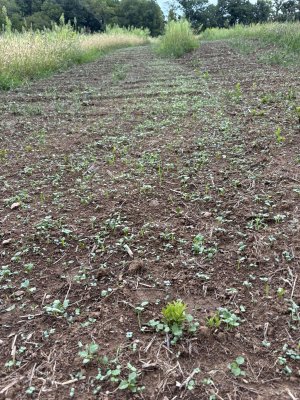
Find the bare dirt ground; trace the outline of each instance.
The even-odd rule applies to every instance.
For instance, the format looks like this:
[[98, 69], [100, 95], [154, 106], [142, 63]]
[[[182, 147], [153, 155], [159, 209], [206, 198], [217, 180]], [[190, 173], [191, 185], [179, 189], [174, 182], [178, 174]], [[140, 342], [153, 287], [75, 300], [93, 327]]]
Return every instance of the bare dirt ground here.
[[[210, 42], [178, 62], [158, 59], [149, 47], [120, 50], [88, 65], [81, 66], [0, 96], [0, 180], [1, 190], [0, 217], [1, 351], [0, 398], [7, 399], [176, 399], [268, 399], [300, 399], [299, 224], [300, 177], [300, 123], [295, 108], [300, 105], [299, 69], [290, 70], [258, 63], [254, 55], [246, 58], [234, 52], [223, 42]], [[172, 345], [172, 335], [156, 331], [149, 320], [162, 321], [161, 309], [169, 302], [181, 298], [199, 326], [195, 333], [188, 332], [187, 323], [177, 343]]]

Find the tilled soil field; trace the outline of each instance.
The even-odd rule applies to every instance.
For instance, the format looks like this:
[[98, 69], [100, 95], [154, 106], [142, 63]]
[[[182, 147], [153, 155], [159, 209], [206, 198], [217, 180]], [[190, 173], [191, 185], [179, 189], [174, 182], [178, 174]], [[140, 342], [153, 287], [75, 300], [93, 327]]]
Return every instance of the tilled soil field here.
[[[206, 42], [195, 52], [178, 61], [160, 60], [149, 47], [119, 50], [97, 61], [0, 95], [0, 182], [1, 192], [0, 213], [1, 354], [0, 399], [151, 399], [164, 400], [191, 399], [294, 400], [300, 398], [300, 303], [299, 277], [300, 123], [296, 107], [300, 105], [300, 68], [288, 69], [257, 63], [255, 55], [246, 58], [234, 52], [223, 42]], [[161, 311], [169, 302], [179, 299], [187, 305], [186, 321], [169, 332]]]

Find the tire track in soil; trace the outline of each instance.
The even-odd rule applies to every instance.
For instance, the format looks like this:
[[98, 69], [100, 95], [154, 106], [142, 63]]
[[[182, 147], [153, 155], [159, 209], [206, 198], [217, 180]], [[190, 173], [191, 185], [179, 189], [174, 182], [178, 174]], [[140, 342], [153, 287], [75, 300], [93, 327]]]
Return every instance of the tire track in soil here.
[[[3, 398], [24, 399], [29, 385], [44, 399], [67, 398], [73, 386], [75, 398], [127, 399], [206, 399], [215, 392], [216, 398], [255, 399], [288, 399], [299, 396], [299, 365], [281, 350], [285, 346], [296, 353], [300, 335], [291, 326], [290, 297], [299, 304], [298, 276], [299, 272], [299, 128], [293, 106], [299, 103], [299, 74], [281, 68], [258, 64], [254, 56], [243, 58], [221, 42], [204, 43], [198, 51], [177, 62], [158, 59], [148, 47], [120, 50], [88, 65], [81, 66], [0, 96], [1, 118], [0, 122], [1, 154], [0, 174], [3, 199], [0, 205], [1, 240], [12, 240], [1, 247], [1, 263], [3, 267], [1, 297], [1, 386]], [[161, 308], [167, 301], [181, 297], [188, 305], [189, 310], [200, 322], [201, 328], [195, 337], [186, 336], [170, 351], [164, 347], [164, 336], [148, 331], [141, 333], [134, 307], [147, 300], [148, 304], [141, 317], [144, 324], [152, 318], [159, 318]], [[95, 341], [100, 347], [100, 355], [115, 359], [117, 348], [124, 375], [128, 361], [142, 372], [139, 382], [146, 390], [140, 395], [115, 390], [116, 385], [96, 381], [98, 363], [94, 361], [84, 366], [78, 354], [78, 340], [85, 344]], [[234, 330], [220, 329], [210, 332], [204, 327], [206, 318], [221, 306], [233, 311], [244, 321]], [[64, 298], [71, 300], [65, 318], [47, 315], [43, 307]], [[246, 379], [234, 379], [226, 366], [240, 355], [245, 357]], [[182, 383], [198, 366], [197, 385], [193, 391], [179, 390], [175, 381]], [[208, 255], [194, 255], [192, 249], [193, 238], [200, 233], [204, 236]], [[277, 359], [285, 356], [293, 374], [286, 377]], [[274, 132], [279, 126], [285, 139], [282, 144], [277, 143]], [[15, 368], [3, 367], [10, 359], [13, 345], [13, 360], [21, 363]], [[280, 286], [287, 292], [283, 300], [275, 293]], [[200, 382], [205, 378], [213, 379], [210, 386]], [[133, 260], [126, 251], [125, 244], [133, 251]], [[16, 202], [21, 204], [11, 211], [11, 205]], [[126, 338], [126, 332], [132, 332], [132, 339]], [[76, 377], [78, 382], [67, 383]]]

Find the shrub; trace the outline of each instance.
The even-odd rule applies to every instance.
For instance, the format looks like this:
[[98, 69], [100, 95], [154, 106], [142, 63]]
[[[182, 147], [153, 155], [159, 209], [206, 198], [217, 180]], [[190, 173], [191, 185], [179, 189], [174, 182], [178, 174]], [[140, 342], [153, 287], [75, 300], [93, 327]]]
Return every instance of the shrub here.
[[173, 57], [177, 58], [188, 52], [192, 51], [198, 47], [199, 43], [197, 39], [192, 30], [190, 23], [186, 20], [182, 20], [178, 21], [170, 21], [166, 26], [164, 35], [160, 39], [157, 49], [158, 53], [164, 56]]

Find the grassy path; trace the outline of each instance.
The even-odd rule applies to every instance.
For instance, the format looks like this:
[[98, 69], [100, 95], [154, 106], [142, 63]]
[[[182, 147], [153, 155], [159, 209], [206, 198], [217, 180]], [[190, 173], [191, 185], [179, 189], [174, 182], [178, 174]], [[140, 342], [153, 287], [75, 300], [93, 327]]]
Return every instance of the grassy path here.
[[[298, 72], [258, 64], [253, 56], [245, 58], [236, 54], [222, 42], [203, 43], [198, 51], [177, 62], [158, 59], [148, 47], [120, 50], [99, 60], [14, 91], [0, 94], [0, 180], [2, 199], [0, 204], [1, 286], [1, 357], [0, 394], [6, 399], [40, 398], [45, 399], [226, 399], [293, 399], [299, 397], [299, 323], [299, 262], [300, 128], [295, 106], [300, 105]], [[200, 326], [194, 335], [184, 331], [177, 345], [171, 345], [164, 334], [149, 326], [147, 321], [161, 319], [161, 310], [167, 302], [180, 297]], [[240, 370], [233, 364], [237, 356], [245, 358]], [[119, 382], [111, 382], [111, 374], [121, 380], [126, 390], [118, 389]], [[144, 386], [142, 393], [134, 392]]]

